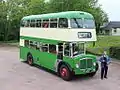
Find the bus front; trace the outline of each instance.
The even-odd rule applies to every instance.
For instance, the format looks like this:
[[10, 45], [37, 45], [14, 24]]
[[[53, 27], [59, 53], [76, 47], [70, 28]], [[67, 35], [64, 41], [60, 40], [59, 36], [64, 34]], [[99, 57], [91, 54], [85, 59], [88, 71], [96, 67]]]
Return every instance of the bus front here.
[[86, 42], [72, 42], [68, 45], [70, 45], [70, 51], [71, 55], [70, 53], [71, 60], [73, 60], [74, 61], [73, 72], [75, 75], [86, 74], [88, 73], [89, 74], [92, 76], [94, 76], [98, 68], [98, 64], [96, 58], [96, 56], [90, 54], [86, 54]]
[[[91, 15], [91, 17], [75, 18], [70, 18], [69, 21], [69, 26], [72, 32], [71, 35], [71, 37], [69, 37], [69, 42], [70, 40], [69, 44], [70, 50], [69, 48], [70, 52], [70, 59], [74, 61], [74, 64], [72, 68], [73, 68], [73, 73], [76, 75], [85, 74], [89, 74], [90, 76], [94, 76], [98, 69], [98, 65], [97, 61], [96, 56], [90, 54], [86, 54], [86, 45], [89, 41], [90, 42], [96, 41], [96, 37], [95, 22], [93, 17]], [[65, 48], [64, 50], [66, 50]], [[68, 61], [69, 63], [69, 60]]]

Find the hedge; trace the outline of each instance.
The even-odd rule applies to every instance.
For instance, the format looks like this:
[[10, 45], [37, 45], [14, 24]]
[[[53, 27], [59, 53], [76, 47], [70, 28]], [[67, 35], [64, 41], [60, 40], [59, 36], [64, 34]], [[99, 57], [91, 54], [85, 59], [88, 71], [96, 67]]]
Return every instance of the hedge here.
[[110, 47], [109, 52], [110, 56], [112, 57], [120, 60], [120, 47]]

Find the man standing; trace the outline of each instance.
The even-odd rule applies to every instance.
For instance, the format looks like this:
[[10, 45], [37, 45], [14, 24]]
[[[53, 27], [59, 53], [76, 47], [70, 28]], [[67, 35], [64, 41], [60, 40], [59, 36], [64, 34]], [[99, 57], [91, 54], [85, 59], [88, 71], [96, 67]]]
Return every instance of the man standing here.
[[101, 56], [99, 60], [101, 64], [101, 79], [106, 78], [107, 79], [108, 66], [109, 62], [110, 64], [110, 59], [108, 55], [107, 56], [106, 52], [105, 50], [102, 56]]

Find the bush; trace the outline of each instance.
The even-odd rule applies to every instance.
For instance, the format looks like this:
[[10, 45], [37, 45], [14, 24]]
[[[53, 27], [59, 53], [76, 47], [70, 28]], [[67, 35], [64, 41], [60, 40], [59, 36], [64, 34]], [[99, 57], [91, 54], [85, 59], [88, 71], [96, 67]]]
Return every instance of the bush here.
[[114, 58], [120, 59], [120, 47], [110, 47], [109, 52], [110, 56]]

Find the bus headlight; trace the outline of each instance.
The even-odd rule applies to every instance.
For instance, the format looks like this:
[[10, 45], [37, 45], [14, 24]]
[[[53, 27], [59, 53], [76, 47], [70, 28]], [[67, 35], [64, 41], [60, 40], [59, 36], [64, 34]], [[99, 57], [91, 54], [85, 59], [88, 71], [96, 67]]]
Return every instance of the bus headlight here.
[[94, 68], [93, 71], [96, 71]]
[[79, 64], [76, 64], [76, 68], [79, 68]]
[[96, 66], [96, 63], [94, 61], [93, 65]]

